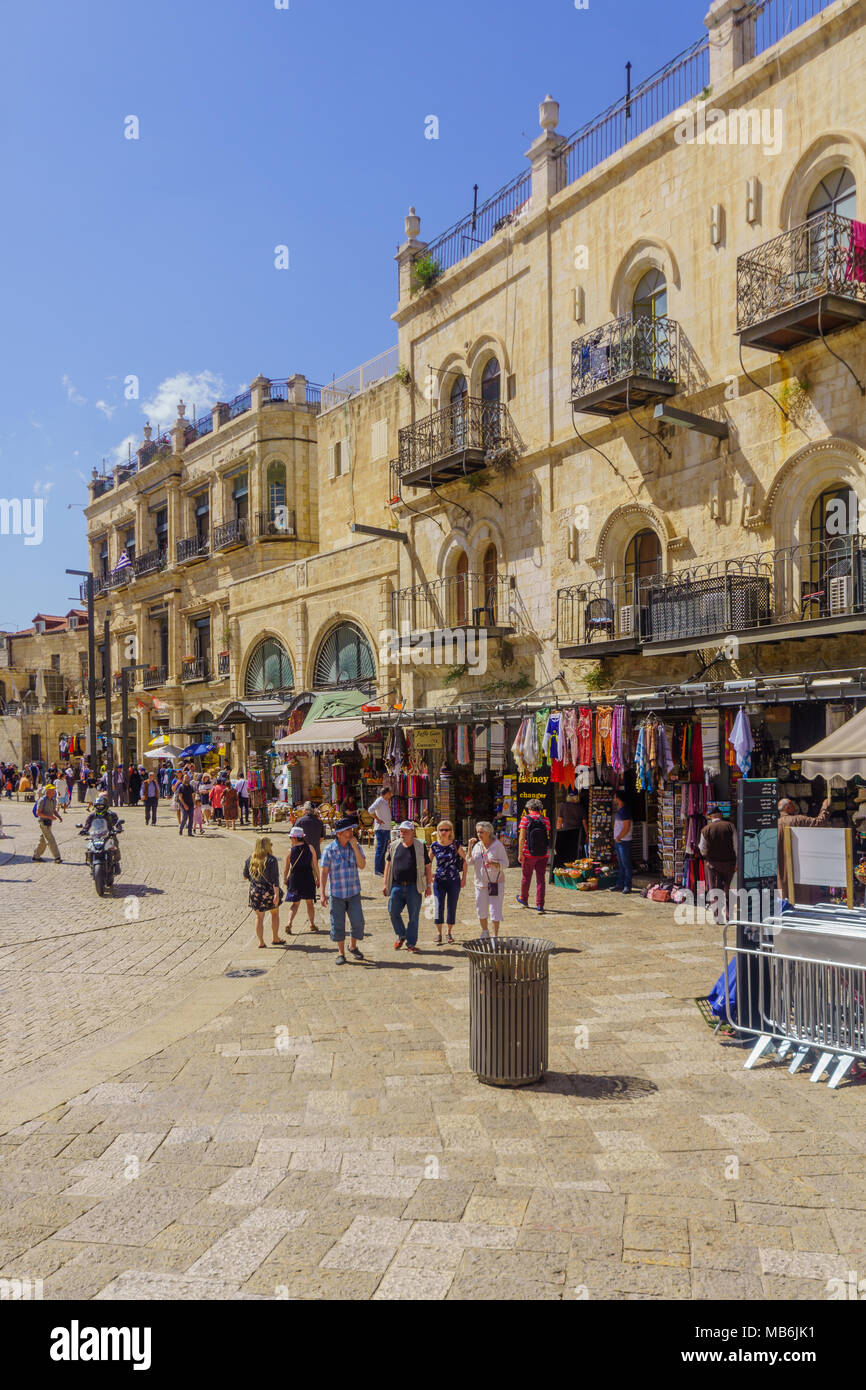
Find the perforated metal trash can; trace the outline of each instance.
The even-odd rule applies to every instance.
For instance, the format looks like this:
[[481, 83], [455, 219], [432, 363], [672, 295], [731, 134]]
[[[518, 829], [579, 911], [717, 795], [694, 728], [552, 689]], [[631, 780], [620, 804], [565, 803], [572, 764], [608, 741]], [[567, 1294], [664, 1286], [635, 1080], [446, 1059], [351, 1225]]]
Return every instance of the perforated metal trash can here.
[[548, 1025], [549, 953], [555, 948], [551, 941], [522, 937], [505, 937], [496, 939], [477, 939], [463, 945], [470, 959], [470, 1069], [486, 1084], [505, 1086], [527, 1085], [540, 1079], [548, 1064]]

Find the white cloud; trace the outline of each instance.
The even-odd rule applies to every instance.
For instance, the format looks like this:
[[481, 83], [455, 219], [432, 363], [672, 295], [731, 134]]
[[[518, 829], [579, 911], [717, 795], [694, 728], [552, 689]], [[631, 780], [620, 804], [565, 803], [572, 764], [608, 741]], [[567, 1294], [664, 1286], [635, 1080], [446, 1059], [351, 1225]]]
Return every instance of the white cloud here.
[[186, 418], [191, 421], [194, 409], [198, 417], [217, 401], [227, 399], [226, 386], [222, 378], [210, 371], [203, 371], [196, 374], [181, 372], [161, 382], [151, 398], [141, 403], [142, 412], [156, 429], [163, 431], [174, 424], [177, 414], [178, 399], [183, 399], [186, 406]]
[[62, 378], [62, 384], [66, 390], [69, 401], [74, 404], [79, 405], [83, 405], [87, 403], [85, 397], [80, 393], [72, 382], [67, 374], [64, 374]]
[[114, 449], [111, 454], [109, 461], [111, 466], [121, 465], [126, 464], [129, 458], [131, 449], [133, 461], [135, 461], [136, 451], [140, 444], [140, 442], [135, 435], [130, 434], [123, 439]]
[[112, 417], [114, 412], [114, 408], [110, 406], [103, 400], [100, 400], [95, 403], [95, 408], [100, 411], [110, 420]]
[[33, 484], [33, 490], [34, 496], [42, 496], [47, 498], [55, 486], [54, 481], [47, 481], [35, 480]]

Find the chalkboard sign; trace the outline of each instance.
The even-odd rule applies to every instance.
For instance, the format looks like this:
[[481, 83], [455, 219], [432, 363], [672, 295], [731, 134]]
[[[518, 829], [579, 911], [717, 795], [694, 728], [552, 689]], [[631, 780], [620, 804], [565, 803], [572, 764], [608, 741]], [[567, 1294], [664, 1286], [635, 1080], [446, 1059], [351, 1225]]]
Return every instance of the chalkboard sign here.
[[738, 887], [748, 893], [748, 906], [744, 894], [740, 899], [739, 916], [746, 915], [749, 920], [759, 921], [762, 917], [761, 904], [772, 912], [777, 880], [778, 835], [777, 782], [776, 778], [762, 779], [747, 779], [739, 782], [738, 825]]

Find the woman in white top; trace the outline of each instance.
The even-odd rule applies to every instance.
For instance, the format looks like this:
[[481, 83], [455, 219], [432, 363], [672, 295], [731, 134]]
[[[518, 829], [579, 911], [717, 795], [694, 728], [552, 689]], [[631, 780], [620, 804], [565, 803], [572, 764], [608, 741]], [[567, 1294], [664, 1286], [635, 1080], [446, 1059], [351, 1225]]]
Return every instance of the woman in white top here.
[[494, 836], [494, 828], [490, 822], [483, 821], [476, 824], [476, 838], [471, 839], [467, 848], [467, 857], [474, 871], [476, 910], [480, 923], [482, 939], [489, 938], [488, 925], [489, 919], [494, 939], [498, 934], [498, 927], [502, 920], [502, 911], [505, 881], [505, 870], [508, 864], [507, 855], [503, 846]]

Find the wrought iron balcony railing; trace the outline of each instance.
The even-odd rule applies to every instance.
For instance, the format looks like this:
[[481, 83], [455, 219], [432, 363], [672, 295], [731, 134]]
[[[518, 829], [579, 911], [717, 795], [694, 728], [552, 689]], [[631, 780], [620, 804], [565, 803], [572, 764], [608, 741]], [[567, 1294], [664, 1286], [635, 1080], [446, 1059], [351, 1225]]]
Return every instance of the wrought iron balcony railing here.
[[95, 698], [100, 699], [105, 697], [106, 682], [104, 677], [95, 678], [94, 685]]
[[866, 245], [859, 233], [859, 224], [827, 211], [737, 257], [737, 326], [743, 342], [772, 351], [783, 351], [795, 344], [866, 318]]
[[296, 537], [296, 518], [294, 510], [278, 506], [271, 510], [256, 514], [256, 533], [259, 538], [279, 538], [290, 539]]
[[866, 614], [866, 537], [854, 534], [695, 566], [663, 575], [640, 578], [621, 576], [562, 588], [557, 595], [557, 639], [559, 647], [578, 655], [580, 651], [623, 650], [663, 643], [668, 650], [703, 639], [715, 641], [762, 631], [770, 641], [775, 628], [782, 637], [819, 622], [825, 630], [862, 625], [856, 620]]
[[196, 658], [182, 663], [182, 682], [201, 682], [206, 681], [210, 678], [208, 658]]
[[653, 318], [626, 314], [591, 331], [572, 343], [571, 401], [582, 412], [610, 415], [659, 397], [676, 393], [679, 376], [678, 327], [676, 320], [663, 316]]
[[399, 455], [393, 466], [402, 481], [421, 486], [450, 481], [481, 469], [492, 463], [513, 458], [517, 447], [516, 435], [507, 406], [467, 396], [462, 401], [424, 416], [414, 424], [401, 429], [399, 433]]
[[[112, 679], [112, 687], [113, 693], [118, 695], [122, 693], [124, 678], [124, 674], [115, 674]], [[126, 688], [128, 693], [134, 691], [138, 672], [130, 671], [125, 674]]]
[[228, 418], [231, 420], [250, 410], [252, 405], [252, 400], [251, 391], [247, 390], [234, 398], [229, 404]]
[[162, 687], [167, 683], [167, 665], [159, 665], [154, 667], [149, 668], [142, 673], [142, 685], [144, 689], [150, 689]]
[[160, 572], [165, 568], [167, 561], [166, 551], [162, 547], [158, 549], [135, 557], [133, 561], [133, 571], [138, 579], [150, 574]]
[[516, 582], [515, 577], [499, 573], [488, 575], [468, 573], [450, 576], [396, 591], [391, 595], [392, 628], [401, 634], [426, 633], [444, 629], [476, 628], [480, 629], [513, 630], [516, 624]]
[[200, 417], [187, 427], [185, 431], [184, 440], [186, 446], [211, 433], [213, 429], [213, 416], [211, 412], [207, 412], [206, 414]]
[[196, 535], [178, 540], [176, 552], [178, 563], [206, 557], [209, 553], [209, 536], [205, 534], [200, 536]]
[[246, 518], [239, 518], [221, 524], [213, 528], [212, 539], [212, 549], [214, 553], [233, 547], [247, 544], [248, 535], [248, 524]]
[[169, 433], [164, 433], [155, 440], [145, 443], [138, 451], [138, 464], [140, 470], [158, 458], [170, 455], [172, 451], [172, 442]]
[[227, 652], [220, 652], [218, 655], [218, 665], [217, 669], [219, 677], [228, 677], [230, 674], [230, 654]]
[[111, 571], [104, 581], [104, 589], [113, 591], [130, 583], [135, 578], [134, 560], [122, 568]]

